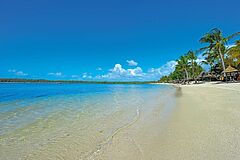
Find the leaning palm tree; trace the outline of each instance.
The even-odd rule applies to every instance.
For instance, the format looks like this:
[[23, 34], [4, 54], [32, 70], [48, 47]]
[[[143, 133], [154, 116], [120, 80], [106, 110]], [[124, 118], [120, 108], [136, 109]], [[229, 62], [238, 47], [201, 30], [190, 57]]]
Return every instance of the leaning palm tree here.
[[[224, 61], [226, 51], [226, 47], [225, 47], [228, 41], [237, 35], [240, 35], [240, 32], [235, 33], [227, 37], [224, 37], [222, 33], [218, 28], [214, 28], [208, 33], [203, 36], [200, 40], [201, 43], [208, 43], [208, 46], [207, 46], [200, 49], [201, 50], [209, 51], [205, 53], [213, 53], [217, 54], [220, 58], [223, 70], [225, 70], [226, 69]], [[224, 72], [224, 77], [226, 77], [226, 75]]]

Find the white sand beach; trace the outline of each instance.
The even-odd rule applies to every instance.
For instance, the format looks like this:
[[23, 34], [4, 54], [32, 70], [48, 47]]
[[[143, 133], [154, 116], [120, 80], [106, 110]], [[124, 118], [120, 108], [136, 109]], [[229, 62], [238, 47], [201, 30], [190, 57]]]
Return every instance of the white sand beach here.
[[176, 93], [177, 101], [176, 109], [173, 107], [166, 120], [163, 117], [164, 108], [160, 107], [143, 114], [137, 123], [126, 129], [120, 132], [114, 137], [112, 142], [105, 151], [98, 159], [127, 159], [132, 160], [136, 159], [169, 160], [187, 160], [198, 159], [203, 160], [207, 159], [220, 160], [224, 160], [228, 159], [235, 160], [240, 159], [240, 107], [239, 103], [240, 95], [240, 84], [220, 84], [207, 83], [199, 85], [185, 85], [180, 87]]

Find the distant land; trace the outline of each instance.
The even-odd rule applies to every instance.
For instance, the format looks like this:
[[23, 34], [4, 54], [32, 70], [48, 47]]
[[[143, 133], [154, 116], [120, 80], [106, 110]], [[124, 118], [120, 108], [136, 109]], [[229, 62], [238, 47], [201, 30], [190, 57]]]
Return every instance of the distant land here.
[[21, 83], [70, 83], [87, 84], [145, 84], [156, 83], [159, 81], [90, 81], [74, 80], [54, 80], [38, 79], [27, 79], [11, 78], [0, 78], [0, 83], [16, 83], [14, 82]]

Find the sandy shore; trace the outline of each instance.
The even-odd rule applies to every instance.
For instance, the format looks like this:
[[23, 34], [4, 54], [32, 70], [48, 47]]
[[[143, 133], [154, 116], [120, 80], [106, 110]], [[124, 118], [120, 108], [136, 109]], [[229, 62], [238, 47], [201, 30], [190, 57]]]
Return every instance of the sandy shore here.
[[[106, 149], [97, 159], [112, 159], [116, 160], [125, 159], [134, 160], [138, 159], [155, 160], [182, 160], [203, 159], [224, 160], [228, 159], [235, 160], [240, 159], [240, 106], [239, 102], [240, 98], [240, 84], [221, 84], [205, 83], [207, 84], [195, 85], [185, 85], [178, 89], [176, 95], [176, 104], [174, 108], [173, 105], [165, 104], [146, 113], [142, 111], [140, 118], [135, 124], [118, 133], [113, 139], [111, 144]], [[169, 103], [173, 103], [171, 99], [170, 98]]]
[[[240, 91], [240, 83], [231, 83], [215, 82], [206, 82], [204, 83], [197, 84], [185, 85], [175, 85], [174, 83], [174, 86], [176, 86], [184, 88], [188, 87], [193, 88], [197, 87], [198, 88], [204, 87], [207, 88], [213, 88], [224, 89], [229, 90]], [[168, 84], [171, 85], [173, 84]]]

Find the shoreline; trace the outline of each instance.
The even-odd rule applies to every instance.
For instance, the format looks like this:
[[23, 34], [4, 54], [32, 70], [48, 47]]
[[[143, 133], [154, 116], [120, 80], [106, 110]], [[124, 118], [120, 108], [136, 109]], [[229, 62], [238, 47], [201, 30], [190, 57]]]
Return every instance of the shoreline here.
[[193, 87], [199, 87], [212, 88], [216, 88], [228, 90], [240, 91], [240, 82], [229, 83], [225, 82], [220, 82], [216, 81], [218, 82], [207, 82], [195, 84], [188, 84], [184, 85], [171, 83], [157, 83], [155, 84], [168, 85], [179, 88], [180, 87], [184, 88], [188, 87], [192, 88]]
[[[167, 120], [163, 120], [161, 113], [164, 112], [164, 107], [153, 110], [148, 116], [127, 129], [118, 134], [104, 155], [113, 159], [124, 159], [128, 160], [137, 159], [185, 159], [189, 160], [194, 159], [240, 159], [240, 125], [239, 121], [240, 113], [240, 108], [238, 103], [240, 96], [240, 84], [219, 84], [205, 83], [207, 84], [195, 85], [183, 85], [177, 86], [176, 95], [176, 105], [169, 113]], [[166, 84], [169, 85], [176, 87], [176, 85]]]

